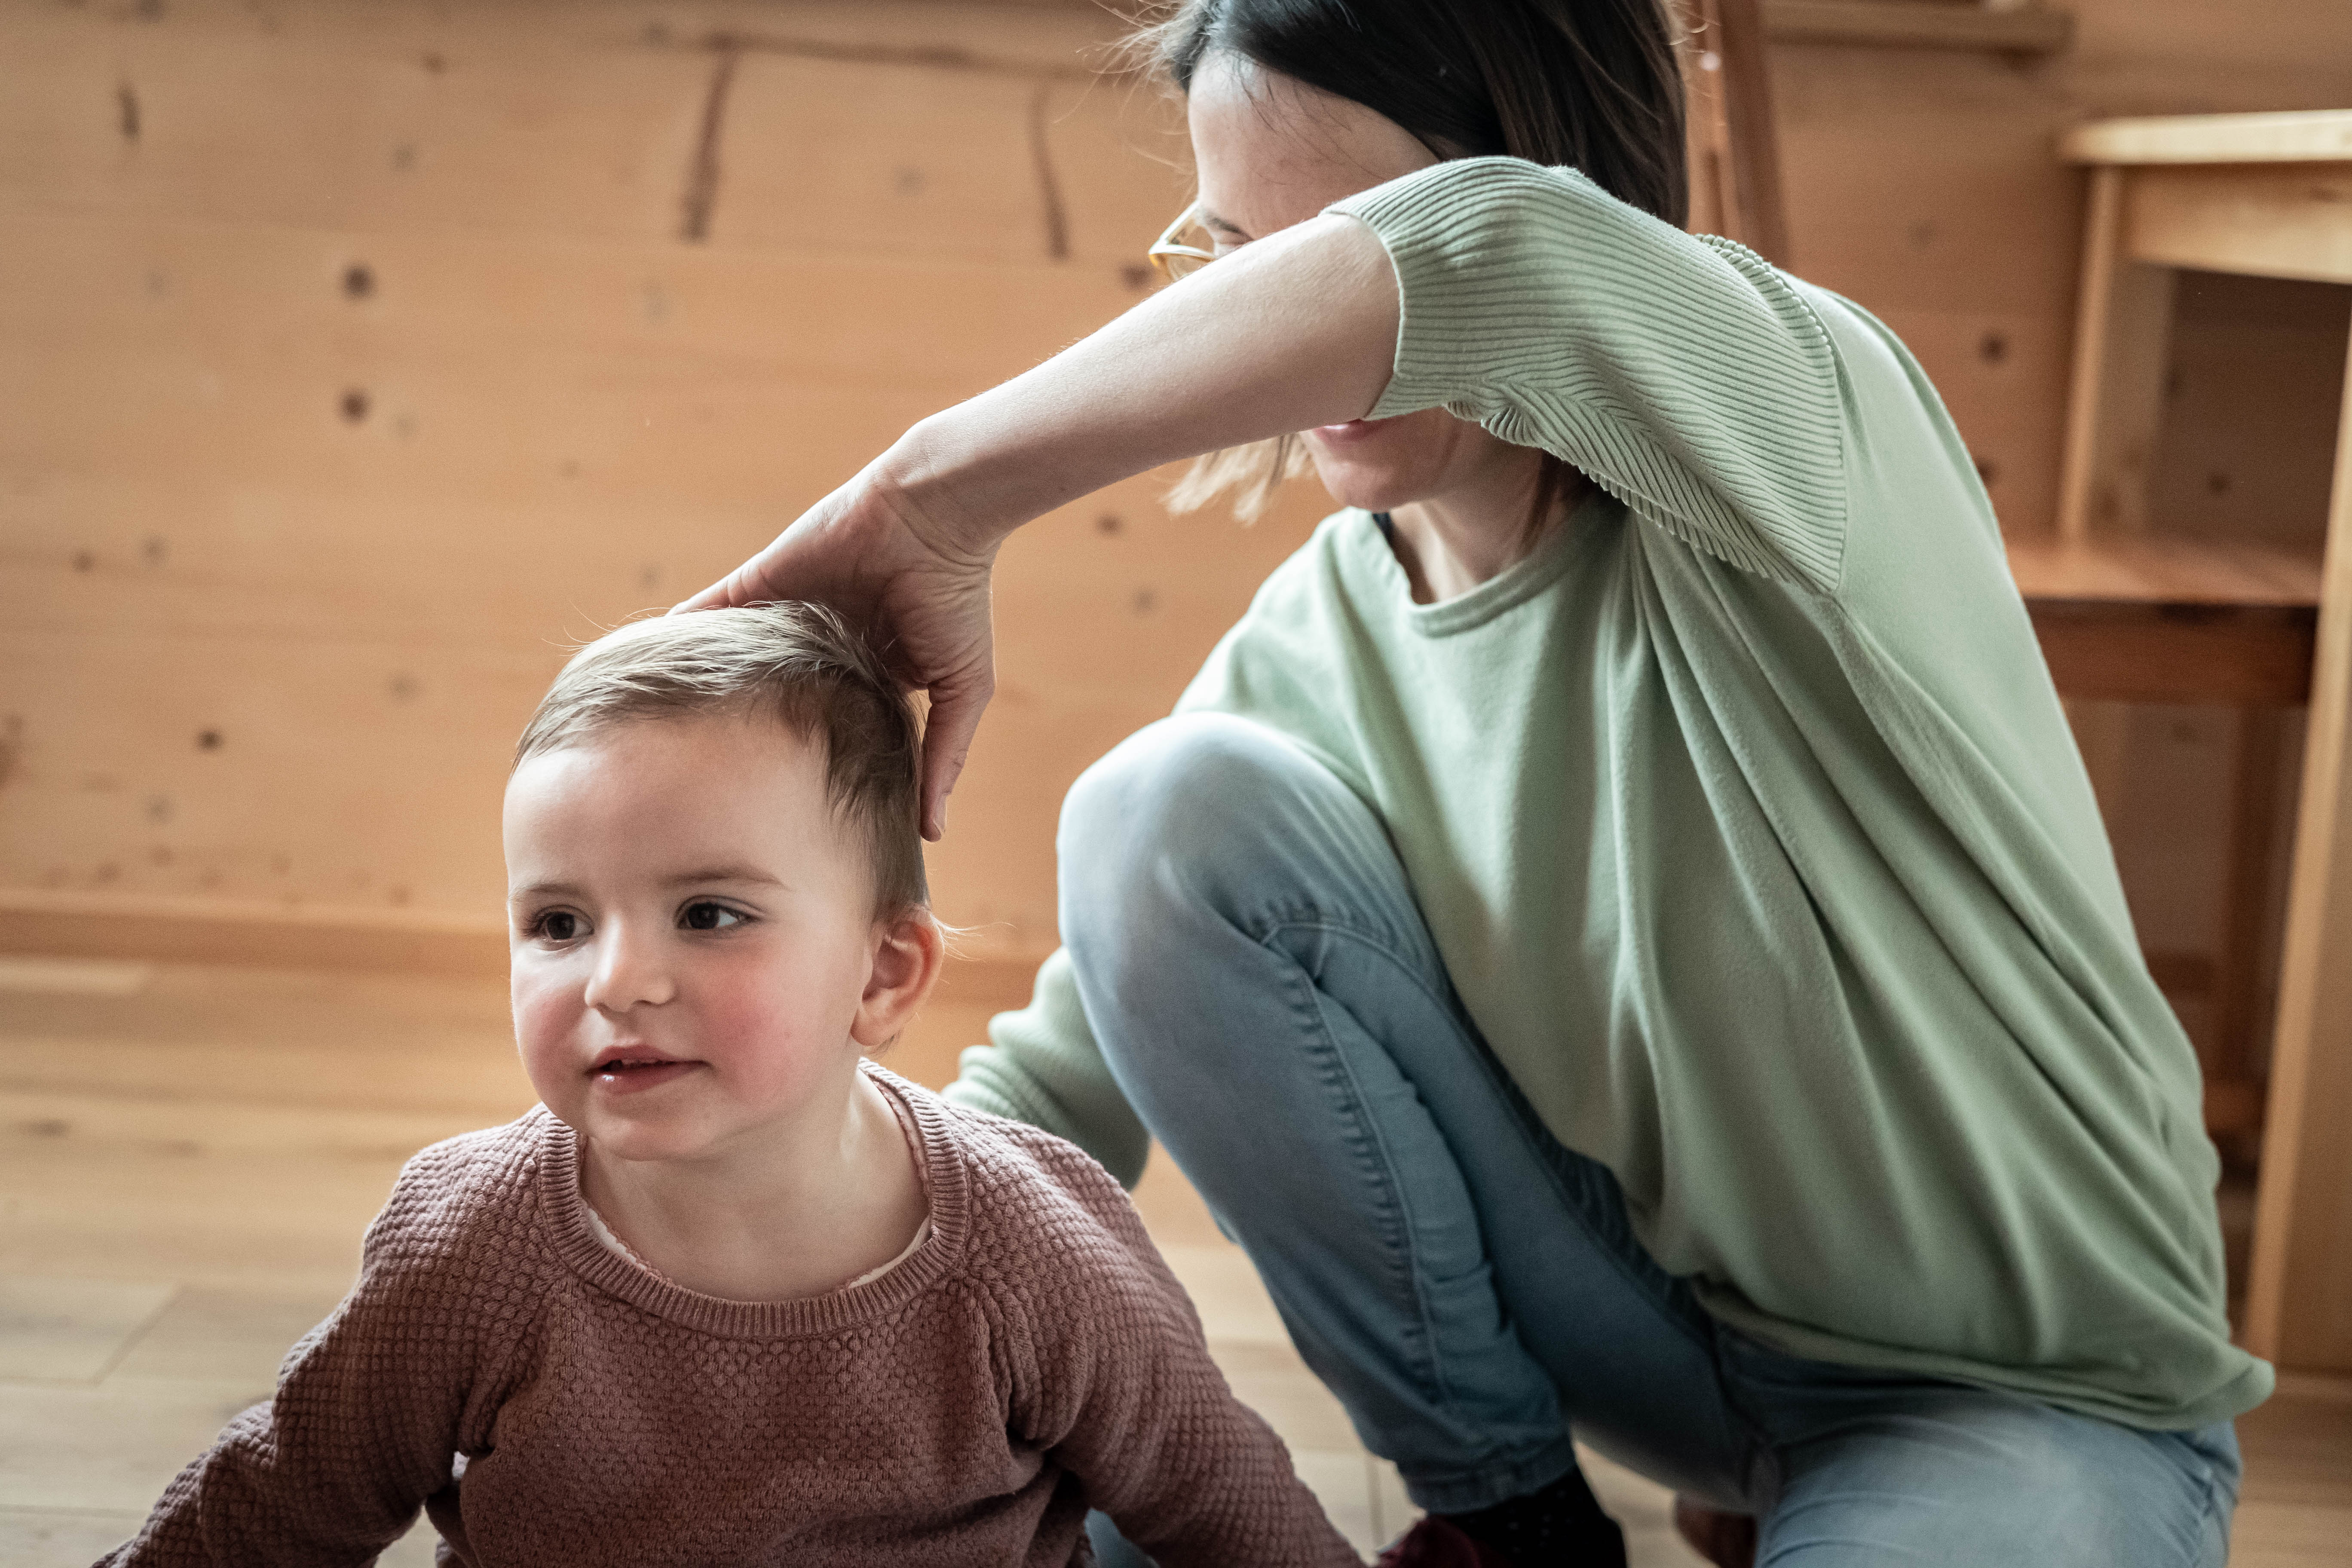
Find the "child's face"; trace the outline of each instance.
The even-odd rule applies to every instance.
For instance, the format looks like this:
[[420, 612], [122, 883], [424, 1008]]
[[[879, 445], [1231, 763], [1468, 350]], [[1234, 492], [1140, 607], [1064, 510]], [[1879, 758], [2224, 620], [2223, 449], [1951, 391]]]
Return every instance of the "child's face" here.
[[509, 780], [505, 805], [512, 997], [518, 1038], [525, 1068], [548, 1109], [609, 1154], [627, 1160], [688, 1160], [724, 1155], [748, 1139], [846, 1110], [863, 1002], [875, 981], [878, 931], [865, 848], [825, 802], [823, 752], [770, 720], [721, 718], [624, 723], [579, 745], [531, 757]]

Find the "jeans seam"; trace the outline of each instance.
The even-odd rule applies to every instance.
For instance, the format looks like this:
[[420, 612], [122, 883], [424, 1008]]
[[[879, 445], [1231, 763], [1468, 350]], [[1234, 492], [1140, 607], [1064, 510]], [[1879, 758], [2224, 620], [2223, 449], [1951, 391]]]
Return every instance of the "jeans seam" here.
[[[2202, 1482], [2203, 1506], [2199, 1513], [2184, 1561], [2188, 1568], [2201, 1568], [2203, 1545], [2207, 1533], [2207, 1527], [2217, 1512], [2221, 1490], [2214, 1464], [2207, 1456], [2190, 1447], [2191, 1456], [2195, 1458]], [[2225, 1530], [2224, 1538], [2226, 1558], [2227, 1534]]]
[[1331, 1039], [1318, 1000], [1321, 993], [1296, 958], [1262, 938], [1260, 943], [1288, 965], [1293, 994], [1288, 1002], [1300, 1021], [1318, 1062], [1318, 1076], [1345, 1098], [1338, 1109], [1355, 1129], [1348, 1142], [1379, 1202], [1386, 1251], [1391, 1256], [1394, 1277], [1415, 1307], [1413, 1373], [1430, 1396], [1450, 1406], [1454, 1397], [1441, 1372], [1433, 1347], [1433, 1316], [1413, 1258], [1410, 1213], [1403, 1184], [1344, 1054]]
[[[1375, 932], [1311, 902], [1305, 916], [1285, 910], [1265, 921], [1250, 922], [1242, 928], [1261, 946], [1280, 952], [1273, 939], [1287, 931], [1299, 930], [1330, 933], [1359, 942], [1391, 963], [1439, 1013], [1452, 1012], [1452, 997], [1436, 995], [1426, 984], [1419, 966], [1384, 934]], [[1600, 1253], [1643, 1295], [1655, 1300], [1654, 1290], [1628, 1266], [1616, 1249], [1594, 1235], [1579, 1205], [1569, 1200], [1547, 1152], [1539, 1147], [1534, 1152], [1563, 1209], [1572, 1215]], [[1714, 1359], [1718, 1350], [1712, 1339], [1700, 1336], [1668, 1302], [1660, 1302], [1660, 1315], [1697, 1349]], [[1479, 1070], [1492, 1074], [1501, 1069], [1482, 1050], [1470, 1053]], [[1531, 1132], [1515, 1102], [1511, 1120], [1520, 1137], [1527, 1140]], [[1282, 955], [1312, 992], [1318, 991], [1296, 958], [1284, 952]]]

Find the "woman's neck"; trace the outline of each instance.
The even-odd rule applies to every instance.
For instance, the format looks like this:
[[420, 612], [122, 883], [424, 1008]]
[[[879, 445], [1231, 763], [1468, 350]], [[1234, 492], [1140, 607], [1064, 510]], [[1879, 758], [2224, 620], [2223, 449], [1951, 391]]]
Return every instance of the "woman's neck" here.
[[1406, 574], [1415, 604], [1435, 604], [1465, 594], [1520, 562], [1564, 520], [1592, 487], [1582, 474], [1570, 468], [1548, 502], [1541, 523], [1530, 525], [1545, 467], [1532, 452], [1528, 463], [1479, 475], [1457, 488], [1391, 510], [1391, 546]]
[[701, 1293], [736, 1300], [779, 1300], [822, 1295], [898, 1256], [928, 1209], [913, 1151], [882, 1089], [860, 1071], [844, 1097], [785, 1127], [766, 1128], [759, 1141], [697, 1161], [622, 1161], [583, 1140], [583, 1196], [629, 1248], [670, 1280]]

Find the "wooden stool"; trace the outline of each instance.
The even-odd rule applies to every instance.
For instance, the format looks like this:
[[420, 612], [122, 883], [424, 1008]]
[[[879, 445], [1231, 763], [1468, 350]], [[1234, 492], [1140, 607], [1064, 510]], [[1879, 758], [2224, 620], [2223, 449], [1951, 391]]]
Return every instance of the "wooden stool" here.
[[[2011, 542], [2011, 561], [2062, 695], [2090, 699], [2229, 704], [2253, 710], [2311, 703], [2263, 1145], [2261, 1184], [2244, 1337], [2255, 1351], [2295, 1370], [2352, 1372], [2352, 396], [2347, 397], [2337, 444], [2324, 564], [2260, 546], [2147, 538], [2147, 483], [2158, 438], [2175, 273], [2179, 268], [2352, 284], [2352, 111], [2121, 120], [2084, 126], [2065, 138], [2063, 155], [2094, 170], [2064, 465], [2055, 539]], [[2251, 1048], [2267, 827], [2265, 778], [2276, 763], [2275, 725], [2256, 723], [2242, 750], [2232, 829], [2231, 920], [2216, 978], [2223, 1033], [2209, 1109], [2219, 1125], [2251, 1120]]]

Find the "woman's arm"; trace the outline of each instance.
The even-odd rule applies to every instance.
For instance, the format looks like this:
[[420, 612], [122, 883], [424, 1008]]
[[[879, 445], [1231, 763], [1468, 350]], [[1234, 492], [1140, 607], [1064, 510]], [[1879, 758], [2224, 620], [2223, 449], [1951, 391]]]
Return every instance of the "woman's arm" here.
[[1846, 519], [1850, 393], [1832, 335], [1802, 287], [1731, 241], [1690, 235], [1610, 195], [1576, 170], [1484, 157], [1435, 165], [1340, 201], [1330, 211], [1361, 218], [1389, 250], [1406, 305], [1391, 376], [1372, 415], [1381, 418], [1441, 405], [1507, 441], [1559, 455], [1628, 505], [1641, 521], [1747, 573], [1829, 594], [1841, 586]]
[[988, 1044], [969, 1047], [961, 1053], [958, 1079], [941, 1092], [950, 1102], [1022, 1121], [1075, 1143], [1105, 1167], [1125, 1187], [1132, 1189], [1143, 1174], [1150, 1150], [1150, 1134], [1118, 1087], [1085, 1018], [1068, 952], [1057, 948], [1038, 970], [1028, 1007], [995, 1015], [988, 1026]]
[[850, 482], [809, 510], [743, 567], [679, 606], [688, 610], [796, 597], [831, 603], [889, 650], [902, 679], [930, 694], [924, 765], [924, 834], [940, 837], [946, 802], [993, 686], [987, 576], [998, 544], [1018, 526], [1102, 487], [1177, 458], [1365, 415], [1391, 375], [1401, 312], [1396, 277], [1380, 240], [1352, 218], [1325, 216], [1262, 239], [1158, 294], [1026, 374], [921, 422]]

